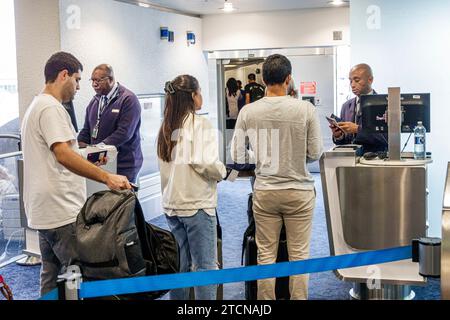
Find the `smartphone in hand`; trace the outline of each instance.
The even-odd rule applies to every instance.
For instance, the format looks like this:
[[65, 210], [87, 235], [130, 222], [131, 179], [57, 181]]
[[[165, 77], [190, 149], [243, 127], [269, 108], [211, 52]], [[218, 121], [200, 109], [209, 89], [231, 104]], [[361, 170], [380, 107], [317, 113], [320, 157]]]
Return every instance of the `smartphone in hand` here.
[[342, 119], [334, 114], [332, 114], [331, 113], [330, 118], [332, 118], [336, 120], [336, 122], [340, 123], [338, 122], [343, 122]]
[[331, 126], [336, 128], [343, 132], [344, 134], [345, 132], [338, 124], [337, 120], [334, 118], [330, 117], [326, 117], [327, 121], [329, 122]]
[[101, 152], [97, 152], [89, 153], [87, 156], [87, 160], [91, 162], [91, 163], [95, 163], [103, 161], [107, 154], [107, 151], [99, 151]]

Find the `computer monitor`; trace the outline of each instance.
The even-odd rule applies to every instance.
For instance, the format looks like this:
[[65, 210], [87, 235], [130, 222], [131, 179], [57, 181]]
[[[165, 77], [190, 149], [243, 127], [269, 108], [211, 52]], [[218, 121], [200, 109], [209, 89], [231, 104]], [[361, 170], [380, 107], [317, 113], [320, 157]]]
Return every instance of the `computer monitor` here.
[[316, 101], [314, 96], [302, 96], [302, 100], [311, 102], [314, 106], [316, 105]]
[[[421, 120], [427, 132], [431, 132], [430, 117], [430, 93], [422, 94], [419, 93], [415, 94], [401, 94], [401, 133], [411, 133], [419, 121]], [[388, 95], [362, 95], [360, 99], [362, 116], [362, 128], [365, 133], [388, 133], [388, 124], [386, 121], [388, 102]]]

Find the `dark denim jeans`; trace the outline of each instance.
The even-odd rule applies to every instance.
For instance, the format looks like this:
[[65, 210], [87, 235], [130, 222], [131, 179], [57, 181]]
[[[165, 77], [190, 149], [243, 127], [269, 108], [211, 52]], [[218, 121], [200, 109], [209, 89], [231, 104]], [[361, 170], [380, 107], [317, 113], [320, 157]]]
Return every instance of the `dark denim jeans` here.
[[64, 272], [66, 267], [70, 265], [77, 258], [75, 228], [75, 223], [73, 223], [59, 228], [47, 230], [39, 230], [39, 242], [42, 262], [41, 271], [41, 296], [49, 292], [57, 287], [57, 278], [59, 274]]

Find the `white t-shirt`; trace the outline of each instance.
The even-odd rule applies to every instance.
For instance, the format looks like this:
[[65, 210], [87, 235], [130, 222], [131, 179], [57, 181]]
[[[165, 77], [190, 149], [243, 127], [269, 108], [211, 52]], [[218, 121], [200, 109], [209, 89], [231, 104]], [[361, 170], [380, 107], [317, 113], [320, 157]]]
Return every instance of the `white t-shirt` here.
[[50, 148], [54, 143], [72, 141], [72, 149], [79, 154], [76, 133], [71, 122], [69, 115], [61, 103], [52, 96], [47, 94], [39, 94], [32, 102], [25, 115], [22, 125], [22, 140], [24, 164], [24, 202], [29, 228], [44, 230], [58, 228], [74, 222], [86, 199], [86, 182], [84, 178], [71, 172], [59, 163]]

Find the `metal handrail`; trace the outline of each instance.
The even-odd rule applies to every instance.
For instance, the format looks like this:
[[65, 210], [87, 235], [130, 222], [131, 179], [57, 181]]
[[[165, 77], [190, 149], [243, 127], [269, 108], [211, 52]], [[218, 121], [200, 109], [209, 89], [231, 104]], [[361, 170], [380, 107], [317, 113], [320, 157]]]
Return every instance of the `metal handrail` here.
[[444, 196], [442, 216], [442, 234], [441, 257], [441, 299], [446, 300], [450, 300], [450, 161], [447, 168], [447, 175], [446, 182], [444, 190]]
[[3, 159], [16, 157], [21, 156], [23, 155], [22, 151], [19, 151], [15, 152], [3, 154], [0, 155], [0, 159]]
[[4, 138], [7, 139], [15, 139], [20, 141], [21, 140], [21, 136], [17, 134], [0, 134], [0, 139]]
[[[13, 139], [18, 140], [18, 148], [20, 152], [22, 150], [21, 143], [21, 138], [20, 134], [14, 134], [8, 133], [6, 134], [0, 134], [0, 139]], [[0, 156], [0, 159], [4, 159], [5, 157]], [[7, 156], [10, 157], [10, 156], [11, 155]]]

